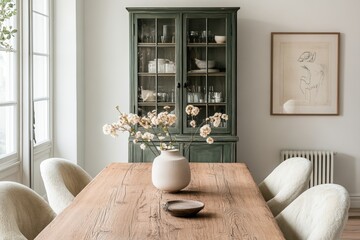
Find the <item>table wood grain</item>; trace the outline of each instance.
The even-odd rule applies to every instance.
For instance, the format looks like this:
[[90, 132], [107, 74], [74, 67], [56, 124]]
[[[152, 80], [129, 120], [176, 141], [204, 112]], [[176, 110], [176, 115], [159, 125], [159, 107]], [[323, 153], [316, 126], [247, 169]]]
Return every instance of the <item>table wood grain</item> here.
[[[36, 240], [63, 239], [67, 240], [74, 239], [117, 239], [178, 239], [182, 240], [199, 239], [273, 239], [284, 239], [280, 230], [250, 173], [245, 164], [239, 163], [190, 163], [192, 177], [190, 185], [182, 191], [175, 194], [165, 193], [155, 188], [151, 183], [151, 163], [113, 163], [104, 169], [74, 200], [72, 204], [54, 219], [39, 235]], [[167, 200], [190, 199], [205, 202], [205, 207], [195, 218], [179, 218], [171, 216], [162, 209], [162, 206]]]

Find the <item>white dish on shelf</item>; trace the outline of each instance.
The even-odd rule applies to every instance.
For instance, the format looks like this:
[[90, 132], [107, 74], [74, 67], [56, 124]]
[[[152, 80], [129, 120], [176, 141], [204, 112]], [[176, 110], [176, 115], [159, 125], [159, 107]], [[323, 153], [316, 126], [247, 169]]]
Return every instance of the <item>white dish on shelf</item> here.
[[215, 35], [215, 42], [219, 44], [225, 43], [226, 41], [226, 36]]
[[[206, 73], [206, 69], [196, 69], [195, 70], [191, 70], [187, 73]], [[207, 69], [207, 72], [210, 73], [220, 72], [220, 70], [218, 69]]]
[[195, 64], [196, 64], [198, 68], [202, 69], [206, 69], [206, 64], [207, 64], [209, 69], [213, 69], [211, 68], [215, 67], [215, 61], [211, 60], [209, 60], [206, 62], [205, 60], [201, 60], [196, 58], [193, 60], [195, 60]]

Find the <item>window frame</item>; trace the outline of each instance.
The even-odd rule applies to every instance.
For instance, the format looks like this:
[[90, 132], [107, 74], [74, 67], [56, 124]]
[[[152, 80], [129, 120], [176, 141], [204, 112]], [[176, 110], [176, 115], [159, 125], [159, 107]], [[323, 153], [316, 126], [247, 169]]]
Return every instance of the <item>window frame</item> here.
[[48, 82], [48, 125], [49, 139], [36, 145], [33, 140], [34, 136], [33, 129], [33, 115], [34, 105], [33, 82], [34, 78], [33, 73], [34, 64], [33, 63], [33, 13], [32, 8], [33, 0], [29, 0], [25, 1], [15, 0], [17, 9], [16, 22], [16, 28], [18, 31], [15, 36], [16, 64], [15, 72], [16, 76], [15, 91], [15, 97], [16, 101], [10, 101], [15, 103], [16, 108], [15, 113], [16, 117], [15, 130], [15, 152], [0, 158], [0, 180], [16, 179], [20, 182], [30, 187], [34, 188], [34, 168], [39, 166], [34, 166], [37, 159], [41, 160], [53, 155], [53, 88], [53, 76], [54, 72], [53, 61], [54, 46], [53, 41], [54, 26], [53, 17], [53, 0], [48, 0], [48, 35]]
[[[14, 60], [15, 66], [11, 74], [14, 74], [13, 78], [15, 82], [14, 83], [14, 98], [9, 101], [0, 102], [0, 107], [12, 106], [15, 108], [14, 113], [14, 144], [14, 152], [8, 153], [3, 155], [0, 159], [0, 171], [3, 171], [8, 169], [15, 165], [18, 165], [20, 162], [21, 146], [22, 148], [21, 139], [21, 105], [22, 107], [21, 100], [22, 102], [21, 93], [22, 93], [21, 88], [21, 40], [20, 33], [19, 29], [21, 28], [21, 0], [15, 0], [16, 5], [18, 10], [13, 22], [15, 27], [18, 31], [13, 39], [13, 49], [9, 50], [3, 49], [5, 48], [0, 48], [0, 52], [10, 52], [14, 53]], [[0, 172], [0, 178], [2, 174]]]

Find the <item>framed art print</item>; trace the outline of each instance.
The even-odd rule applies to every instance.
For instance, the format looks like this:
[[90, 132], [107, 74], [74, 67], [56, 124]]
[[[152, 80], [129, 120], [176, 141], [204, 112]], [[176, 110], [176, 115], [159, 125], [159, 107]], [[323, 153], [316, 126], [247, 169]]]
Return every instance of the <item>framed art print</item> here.
[[271, 115], [339, 115], [339, 53], [340, 33], [298, 33], [275, 32], [271, 34]]

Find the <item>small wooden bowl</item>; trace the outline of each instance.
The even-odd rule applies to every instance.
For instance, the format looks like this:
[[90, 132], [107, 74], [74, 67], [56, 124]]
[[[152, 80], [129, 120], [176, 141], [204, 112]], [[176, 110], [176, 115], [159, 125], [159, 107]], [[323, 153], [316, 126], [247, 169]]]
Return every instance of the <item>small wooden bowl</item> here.
[[192, 217], [196, 215], [197, 213], [203, 209], [205, 205], [202, 202], [193, 200], [171, 200], [173, 201], [168, 201], [163, 205], [163, 209], [173, 216], [178, 217]]

